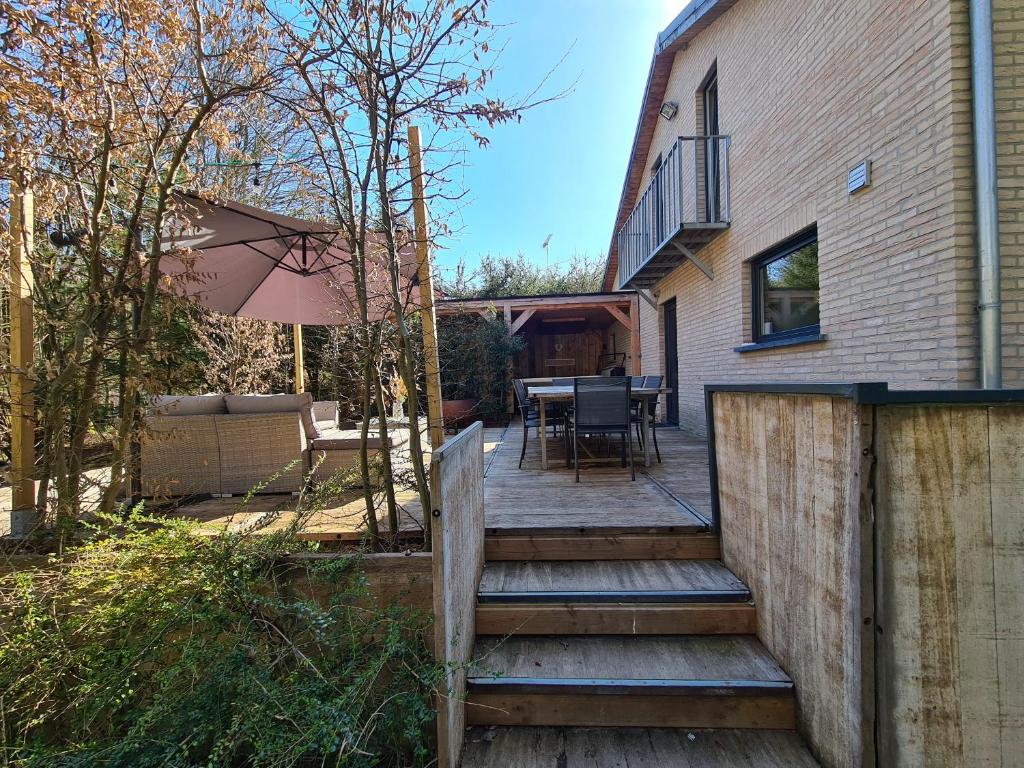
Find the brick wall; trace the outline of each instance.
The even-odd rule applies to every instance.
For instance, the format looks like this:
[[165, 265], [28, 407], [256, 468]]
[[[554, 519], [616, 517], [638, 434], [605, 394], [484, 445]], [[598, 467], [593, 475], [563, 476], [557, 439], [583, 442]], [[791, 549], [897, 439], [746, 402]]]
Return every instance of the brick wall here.
[[994, 28], [997, 141], [997, 162], [1001, 248], [1004, 352], [1004, 386], [1024, 388], [1024, 5], [1018, 0], [994, 0]]
[[[682, 264], [656, 286], [658, 303], [677, 296], [681, 425], [689, 431], [704, 432], [703, 384], [714, 381], [879, 380], [900, 388], [974, 387], [977, 378], [968, 17], [966, 0], [869, 0], [839, 4], [817, 0], [742, 0], [677, 54], [666, 98], [681, 104], [675, 121], [659, 120], [646, 167], [679, 136], [699, 132], [697, 89], [717, 61], [721, 131], [732, 136], [732, 227], [699, 253], [716, 273], [713, 282], [691, 264]], [[1003, 240], [1007, 385], [1023, 385], [1024, 267], [1020, 210], [1024, 203], [1024, 118], [1020, 107], [1024, 96], [1024, 11], [1015, 0], [996, 0]], [[822, 343], [740, 354], [734, 348], [751, 340], [749, 259], [816, 222], [819, 235]], [[657, 311], [641, 302], [643, 371], [659, 372], [663, 361]], [[872, 187], [851, 197], [846, 192], [847, 170], [865, 158], [872, 161]]]

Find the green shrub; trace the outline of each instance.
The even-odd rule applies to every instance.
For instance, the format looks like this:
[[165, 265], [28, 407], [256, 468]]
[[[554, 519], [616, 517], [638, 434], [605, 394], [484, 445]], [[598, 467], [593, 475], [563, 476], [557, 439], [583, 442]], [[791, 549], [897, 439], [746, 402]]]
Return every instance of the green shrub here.
[[470, 399], [476, 401], [475, 416], [489, 422], [507, 420], [507, 404], [511, 389], [511, 365], [513, 360], [525, 347], [526, 341], [520, 336], [512, 336], [504, 320], [492, 313], [485, 317], [466, 313], [439, 318], [438, 326], [440, 371], [443, 398], [447, 400]]
[[321, 600], [298, 594], [282, 570], [282, 557], [301, 546], [286, 536], [197, 536], [192, 523], [160, 521], [133, 515], [128, 522], [109, 517], [94, 539], [48, 567], [17, 572], [0, 580], [0, 720], [4, 733], [3, 765], [27, 766], [353, 766], [420, 766], [432, 761], [432, 691], [441, 678], [424, 643], [424, 618], [397, 606], [372, 606], [357, 556], [313, 562], [303, 574]]

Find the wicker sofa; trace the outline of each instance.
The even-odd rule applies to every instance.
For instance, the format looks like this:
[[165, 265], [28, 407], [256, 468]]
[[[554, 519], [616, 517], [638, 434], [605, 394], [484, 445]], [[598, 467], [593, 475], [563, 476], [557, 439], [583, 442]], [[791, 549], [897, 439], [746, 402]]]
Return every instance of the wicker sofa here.
[[[149, 498], [207, 494], [244, 494], [258, 487], [258, 493], [285, 493], [300, 491], [309, 477], [317, 483], [339, 472], [356, 468], [359, 454], [359, 432], [337, 429], [337, 405], [313, 402], [310, 395], [233, 396], [216, 394], [196, 396], [163, 396], [153, 398], [141, 447], [142, 493]], [[380, 438], [370, 438], [368, 448], [380, 451]]]

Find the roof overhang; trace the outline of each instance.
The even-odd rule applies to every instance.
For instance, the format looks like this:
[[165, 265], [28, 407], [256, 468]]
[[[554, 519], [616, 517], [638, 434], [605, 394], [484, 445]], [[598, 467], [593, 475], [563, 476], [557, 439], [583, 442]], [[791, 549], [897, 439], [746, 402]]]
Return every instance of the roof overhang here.
[[577, 309], [607, 307], [629, 307], [635, 292], [631, 291], [616, 291], [614, 292], [545, 295], [537, 296], [519, 296], [479, 299], [443, 299], [436, 302], [435, 308], [438, 315], [448, 315], [466, 312], [485, 312], [493, 310], [502, 310], [506, 307], [515, 311], [530, 309], [539, 310], [549, 310], [573, 308]]
[[614, 279], [618, 264], [617, 243], [616, 235], [631, 211], [643, 178], [647, 158], [670, 77], [675, 55], [709, 25], [733, 6], [739, 0], [692, 0], [657, 38], [642, 102], [638, 121], [608, 252], [603, 287], [605, 291], [614, 291]]

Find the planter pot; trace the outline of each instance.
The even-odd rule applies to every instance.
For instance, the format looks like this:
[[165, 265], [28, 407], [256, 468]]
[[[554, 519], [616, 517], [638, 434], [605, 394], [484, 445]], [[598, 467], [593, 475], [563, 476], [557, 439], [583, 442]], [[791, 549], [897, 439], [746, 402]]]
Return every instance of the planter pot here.
[[478, 401], [470, 399], [462, 399], [458, 400], [442, 400], [442, 413], [444, 422], [446, 428], [457, 428], [467, 425], [472, 419]]

